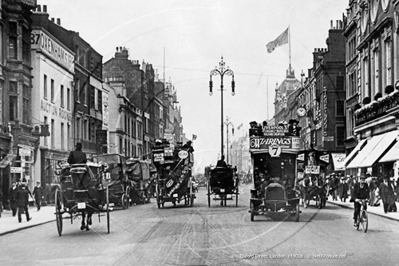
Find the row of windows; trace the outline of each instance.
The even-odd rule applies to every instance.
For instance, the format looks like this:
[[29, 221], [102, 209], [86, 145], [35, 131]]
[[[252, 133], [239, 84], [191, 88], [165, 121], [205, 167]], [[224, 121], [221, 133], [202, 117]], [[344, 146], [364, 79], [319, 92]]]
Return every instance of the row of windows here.
[[64, 108], [66, 103], [66, 107], [69, 111], [71, 107], [71, 92], [70, 88], [65, 89], [63, 84], [60, 84], [59, 89], [60, 90], [55, 91], [55, 81], [52, 79], [50, 79], [50, 99], [49, 99], [48, 90], [48, 79], [47, 75], [44, 74], [43, 81], [43, 98], [47, 100], [48, 100], [48, 98], [52, 103], [55, 103], [57, 97], [59, 100], [60, 106]]
[[[384, 96], [384, 88], [388, 85], [392, 85], [392, 43], [389, 38], [382, 42], [382, 46], [378, 45], [378, 42], [375, 43], [370, 53], [370, 56], [365, 55], [362, 60], [359, 71], [360, 74], [358, 78], [361, 85], [361, 94], [363, 98], [368, 97], [373, 98], [377, 92], [381, 92]], [[371, 76], [369, 76], [369, 69], [370, 73]]]
[[16, 121], [18, 120], [23, 122], [23, 124], [30, 124], [31, 118], [31, 101], [30, 103], [31, 95], [31, 90], [29, 85], [23, 84], [22, 87], [22, 114], [19, 114], [19, 102], [18, 83], [17, 81], [9, 81], [9, 98], [8, 96], [9, 103], [9, 121]]
[[[76, 99], [78, 102], [96, 110], [100, 113], [102, 113], [102, 104], [103, 106], [102, 97], [102, 91], [93, 86], [89, 85], [88, 86], [86, 82], [82, 82], [78, 79], [76, 79], [75, 92], [76, 90]], [[89, 92], [88, 88], [90, 88]]]
[[139, 150], [137, 150], [137, 146], [129, 142], [131, 141], [127, 140], [126, 138], [124, 142], [122, 137], [120, 137], [119, 140], [119, 152], [120, 154], [124, 154], [127, 157], [134, 157], [142, 156], [141, 146], [140, 148], [139, 146]]
[[[65, 123], [61, 122], [57, 128], [56, 123], [54, 119], [51, 119], [50, 126], [50, 137], [44, 137], [44, 145], [53, 148], [59, 148], [62, 150], [69, 150], [68, 144], [70, 139], [71, 139], [71, 128], [70, 124], [65, 125]], [[44, 118], [44, 124], [48, 124], [48, 119], [45, 115]], [[59, 147], [57, 147], [56, 142], [56, 140], [59, 141]], [[49, 144], [49, 140], [50, 138], [50, 142]]]

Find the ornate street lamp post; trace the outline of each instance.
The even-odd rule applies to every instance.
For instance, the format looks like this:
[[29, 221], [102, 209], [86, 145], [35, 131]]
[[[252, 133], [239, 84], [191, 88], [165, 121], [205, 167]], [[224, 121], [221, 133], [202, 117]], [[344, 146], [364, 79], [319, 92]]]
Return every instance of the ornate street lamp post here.
[[232, 94], [234, 97], [235, 93], [235, 88], [234, 73], [229, 67], [225, 67], [225, 62], [223, 61], [223, 57], [221, 57], [221, 61], [219, 63], [219, 68], [215, 67], [210, 73], [210, 82], [209, 80], [210, 95], [212, 95], [212, 86], [213, 88], [212, 76], [220, 75], [221, 79], [221, 86], [220, 84], [221, 92], [221, 156], [225, 155], [224, 154], [223, 143], [223, 128], [224, 124], [223, 119], [223, 79], [224, 75], [227, 75], [232, 76], [231, 87], [232, 85]]

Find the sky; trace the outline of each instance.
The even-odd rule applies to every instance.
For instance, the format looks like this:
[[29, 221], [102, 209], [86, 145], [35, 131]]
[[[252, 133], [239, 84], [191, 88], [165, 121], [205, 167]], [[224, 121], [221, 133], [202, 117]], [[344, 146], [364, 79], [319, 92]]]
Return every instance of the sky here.
[[[342, 20], [348, 6], [349, 0], [194, 0], [148, 0], [144, 1], [130, 0], [37, 0], [37, 4], [46, 5], [50, 18], [61, 18], [61, 27], [75, 31], [98, 52], [103, 55], [103, 63], [114, 57], [117, 47], [126, 47], [129, 51], [129, 59], [143, 61], [152, 65], [158, 72], [160, 77], [172, 82], [177, 92], [178, 106], [181, 107], [183, 130], [189, 140], [194, 133], [198, 138], [194, 140], [195, 158], [194, 173], [203, 173], [204, 167], [211, 164], [216, 164], [221, 148], [221, 106], [220, 76], [213, 76], [213, 95], [209, 96], [209, 86], [210, 72], [218, 66], [222, 56], [226, 66], [234, 72], [235, 96], [231, 95], [231, 76], [224, 76], [223, 107], [223, 122], [229, 118], [230, 126], [229, 140], [233, 141], [245, 135], [248, 130], [250, 121], [261, 122], [274, 116], [274, 90], [285, 78], [291, 52], [291, 64], [299, 81], [302, 70], [307, 76], [307, 70], [312, 67], [312, 53], [315, 48], [327, 48], [326, 41], [332, 20], [335, 28], [337, 20]], [[290, 26], [290, 45], [286, 44], [276, 48], [271, 54], [266, 51], [266, 44], [274, 40], [285, 31]], [[231, 127], [235, 127], [234, 136], [231, 134]], [[241, 130], [237, 129], [240, 124], [244, 124]], [[227, 138], [225, 132], [224, 143]]]

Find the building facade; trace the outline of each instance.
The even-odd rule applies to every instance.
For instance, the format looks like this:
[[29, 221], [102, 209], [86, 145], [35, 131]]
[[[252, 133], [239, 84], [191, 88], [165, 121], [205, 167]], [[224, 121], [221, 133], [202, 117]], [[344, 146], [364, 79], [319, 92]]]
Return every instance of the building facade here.
[[34, 92], [32, 87], [32, 81], [33, 77], [32, 73], [31, 56], [30, 52], [31, 48], [30, 40], [31, 32], [31, 13], [36, 7], [36, 0], [2, 0], [0, 3], [0, 30], [1, 34], [0, 65], [0, 137], [0, 184], [3, 194], [3, 201], [6, 201], [11, 182], [19, 180], [27, 183], [29, 188], [32, 189], [34, 185], [33, 180], [35, 174], [32, 166], [34, 158], [37, 152], [38, 138], [34, 133], [30, 110], [32, 104], [31, 97]]
[[54, 37], [46, 30], [48, 23], [53, 23], [49, 20], [49, 16], [45, 7], [44, 12], [37, 10], [32, 15], [33, 22], [32, 27], [32, 62], [34, 79], [33, 80], [33, 88], [35, 92], [32, 96], [32, 118], [37, 126], [47, 127], [49, 134], [39, 134], [40, 138], [40, 156], [37, 156], [34, 167], [36, 173], [40, 173], [35, 181], [41, 181], [43, 187], [57, 182], [54, 172], [57, 164], [67, 160], [70, 151], [73, 147], [70, 141], [73, 135], [73, 122], [72, 118], [73, 100], [74, 70], [74, 65], [75, 57], [74, 53], [61, 42]]
[[354, 114], [347, 120], [353, 125], [353, 129], [347, 128], [348, 136], [347, 143], [353, 142], [358, 144], [347, 145], [347, 158], [345, 163], [348, 174], [359, 175], [364, 175], [368, 172], [376, 176], [393, 176], [398, 177], [397, 169], [399, 165], [399, 157], [398, 153], [399, 147], [397, 143], [399, 123], [399, 115], [398, 111], [399, 97], [398, 69], [399, 65], [399, 37], [398, 33], [399, 11], [399, 1], [382, 1], [370, 0], [355, 1], [351, 0], [347, 11], [348, 17], [345, 26], [346, 48], [347, 46], [346, 61], [347, 66], [346, 81], [349, 88], [347, 95], [347, 114]]

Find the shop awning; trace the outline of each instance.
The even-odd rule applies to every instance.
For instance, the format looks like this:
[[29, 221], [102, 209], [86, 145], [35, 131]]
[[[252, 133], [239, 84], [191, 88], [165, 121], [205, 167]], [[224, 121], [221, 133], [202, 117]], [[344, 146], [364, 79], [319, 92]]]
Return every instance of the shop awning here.
[[396, 142], [392, 148], [379, 160], [379, 163], [391, 162], [394, 161], [399, 160], [399, 142]]
[[344, 165], [345, 157], [345, 153], [332, 153], [331, 155], [333, 160], [334, 168], [335, 171], [344, 171], [345, 169], [345, 163]]
[[366, 145], [359, 153], [356, 157], [346, 168], [356, 168], [371, 167], [381, 156], [392, 144], [396, 139], [397, 134], [398, 134], [396, 130], [387, 133], [375, 136], [370, 139]]
[[353, 158], [357, 155], [358, 151], [362, 149], [365, 145], [367, 141], [367, 139], [362, 139], [357, 145], [346, 157], [343, 163], [344, 163], [345, 166], [349, 164]]
[[383, 134], [372, 137], [370, 140], [369, 139], [363, 149], [361, 149], [354, 159], [348, 164], [346, 168], [348, 169], [353, 168], [359, 168], [362, 161], [368, 156], [369, 156], [372, 151], [378, 144], [384, 136], [384, 134]]
[[4, 168], [17, 156], [13, 154], [7, 154], [5, 158], [4, 157], [0, 163], [0, 168]]

